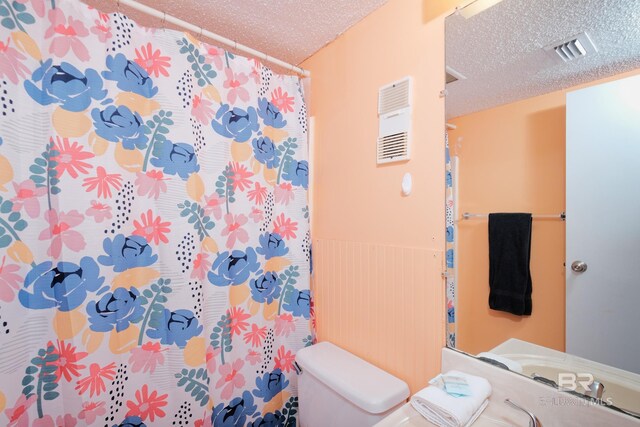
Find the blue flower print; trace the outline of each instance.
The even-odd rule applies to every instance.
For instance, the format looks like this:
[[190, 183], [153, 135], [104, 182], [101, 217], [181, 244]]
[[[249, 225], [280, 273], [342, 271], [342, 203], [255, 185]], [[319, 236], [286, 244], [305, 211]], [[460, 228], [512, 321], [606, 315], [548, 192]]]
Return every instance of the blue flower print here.
[[[71, 311], [84, 303], [88, 292], [95, 292], [100, 288], [105, 279], [101, 277], [98, 264], [91, 257], [82, 257], [79, 265], [69, 262], [60, 262], [54, 267], [51, 261], [47, 261], [36, 265], [25, 277], [25, 289], [20, 290], [18, 296], [19, 300], [24, 307], [35, 309], [57, 308], [61, 311]], [[26, 290], [33, 285], [33, 294]]]
[[223, 403], [218, 404], [214, 409], [211, 417], [212, 425], [215, 427], [230, 427], [245, 426], [247, 417], [251, 417], [256, 413], [257, 407], [254, 403], [253, 395], [248, 391], [244, 391], [241, 397], [234, 397], [226, 407]]
[[247, 423], [247, 427], [284, 427], [288, 418], [279, 411], [277, 410], [273, 413], [270, 412], [263, 415], [265, 416], [256, 418], [256, 420], [248, 424]]
[[150, 266], [157, 261], [158, 256], [152, 254], [152, 249], [145, 238], [141, 236], [134, 235], [127, 237], [121, 234], [115, 236], [112, 241], [110, 238], [105, 238], [103, 242], [103, 249], [107, 255], [102, 255], [98, 257], [98, 262], [103, 265], [108, 266], [113, 266], [115, 272], [122, 272], [130, 268]]
[[121, 141], [123, 148], [131, 150], [136, 148], [143, 149], [147, 146], [148, 139], [144, 132], [145, 128], [141, 117], [137, 112], [133, 112], [127, 107], [123, 105], [118, 107], [114, 106], [109, 106], [103, 110], [96, 108], [92, 110], [91, 115], [94, 121], [94, 126], [97, 134], [108, 141], [115, 142]]
[[192, 337], [198, 336], [203, 330], [203, 326], [199, 325], [198, 320], [190, 310], [182, 309], [172, 311], [166, 309], [155, 316], [149, 324], [156, 329], [147, 329], [147, 337], [154, 339], [159, 339], [162, 344], [170, 345], [174, 344], [183, 349]]
[[449, 307], [447, 310], [448, 323], [455, 323], [455, 308], [453, 307]]
[[151, 161], [152, 165], [162, 168], [164, 173], [170, 175], [178, 175], [184, 180], [188, 179], [191, 174], [200, 170], [200, 167], [197, 162], [197, 157], [192, 146], [188, 144], [180, 142], [176, 143], [166, 140], [162, 144], [158, 149], [154, 149], [154, 157]]
[[120, 332], [128, 328], [130, 323], [135, 323], [142, 319], [144, 312], [139, 292], [136, 288], [132, 287], [128, 290], [122, 287], [107, 293], [98, 301], [87, 304], [87, 312], [89, 316], [90, 327], [93, 331], [100, 332], [109, 332], [115, 327], [116, 331]]
[[271, 139], [267, 137], [261, 137], [254, 139], [252, 143], [254, 155], [256, 160], [261, 163], [266, 165], [267, 168], [275, 168], [279, 166], [279, 153]]
[[449, 249], [446, 253], [446, 262], [447, 268], [453, 268], [454, 266], [454, 253], [453, 249]]
[[281, 291], [281, 281], [275, 272], [266, 272], [265, 274], [258, 277], [258, 278], [250, 280], [250, 289], [253, 300], [259, 303], [263, 303], [265, 302], [269, 304], [275, 299], [279, 298]]
[[[97, 71], [89, 68], [83, 73], [67, 62], [63, 62], [59, 65], [51, 65], [53, 60], [49, 59], [33, 72], [32, 81], [25, 81], [24, 86], [27, 93], [37, 102], [42, 105], [59, 104], [62, 109], [73, 112], [78, 112], [86, 110], [93, 100], [102, 100], [107, 95], [107, 91], [103, 89], [103, 83]], [[41, 87], [36, 86], [35, 82], [41, 82]]]
[[257, 254], [264, 255], [266, 260], [268, 260], [272, 258], [286, 255], [289, 251], [284, 241], [281, 236], [277, 233], [271, 233], [267, 232], [259, 237], [259, 241], [260, 245], [256, 250]]
[[257, 132], [259, 128], [257, 114], [255, 108], [249, 107], [246, 111], [240, 108], [234, 107], [232, 110], [228, 104], [222, 104], [218, 110], [215, 117], [211, 124], [214, 130], [220, 135], [228, 138], [232, 138], [237, 142], [247, 142], [251, 137], [253, 132]]
[[284, 174], [283, 179], [290, 181], [292, 185], [297, 186], [301, 186], [306, 189], [308, 188], [309, 173], [307, 161], [301, 161], [291, 160], [288, 164]]
[[452, 187], [453, 183], [452, 178], [452, 173], [449, 171], [447, 171], [446, 174], [446, 186], [448, 187]]
[[446, 229], [446, 241], [449, 242], [453, 242], [454, 240], [454, 230], [453, 226], [448, 226]]
[[115, 424], [111, 427], [147, 427], [147, 426], [140, 417], [136, 416], [128, 416], [119, 424]]
[[285, 127], [287, 123], [279, 109], [265, 98], [259, 98], [258, 103], [258, 114], [263, 120], [265, 125], [275, 128], [281, 128]]
[[212, 270], [208, 274], [208, 279], [213, 285], [222, 287], [232, 285], [239, 285], [247, 281], [251, 273], [255, 272], [261, 267], [257, 260], [257, 255], [253, 248], [249, 248], [244, 252], [240, 250], [235, 250], [230, 253], [226, 251], [218, 255], [212, 266]]
[[298, 317], [302, 316], [306, 319], [310, 319], [310, 306], [311, 296], [309, 290], [300, 291], [295, 289], [290, 290], [285, 297], [286, 301], [282, 308], [292, 313], [293, 316]]
[[103, 71], [102, 76], [106, 79], [116, 81], [119, 89], [123, 91], [133, 92], [147, 98], [151, 98], [157, 94], [158, 88], [153, 86], [153, 82], [147, 72], [135, 62], [127, 59], [124, 54], [120, 53], [114, 56], [108, 55], [106, 61], [106, 65], [109, 71]]
[[289, 381], [285, 377], [285, 376], [280, 369], [275, 369], [273, 372], [264, 374], [263, 377], [256, 378], [256, 383], [257, 389], [253, 390], [254, 397], [255, 396], [263, 399], [265, 403], [270, 401], [275, 396], [283, 390], [289, 385]]

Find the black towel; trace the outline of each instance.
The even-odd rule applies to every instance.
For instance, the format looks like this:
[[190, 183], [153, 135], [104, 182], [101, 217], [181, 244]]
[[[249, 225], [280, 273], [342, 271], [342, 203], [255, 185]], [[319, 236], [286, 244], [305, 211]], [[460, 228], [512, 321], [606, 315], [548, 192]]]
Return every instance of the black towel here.
[[532, 215], [528, 213], [495, 213], [489, 215], [488, 225], [489, 243], [489, 278], [490, 286], [489, 305], [491, 309], [508, 312], [517, 315], [531, 315], [532, 309], [532, 283], [530, 271], [530, 262]]

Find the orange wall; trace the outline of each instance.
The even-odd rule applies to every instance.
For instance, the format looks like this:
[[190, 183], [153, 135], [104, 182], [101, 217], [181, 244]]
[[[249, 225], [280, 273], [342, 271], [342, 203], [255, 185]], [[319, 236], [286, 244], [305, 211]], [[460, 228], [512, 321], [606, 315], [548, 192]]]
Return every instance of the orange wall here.
[[[468, 115], [451, 120], [459, 128], [449, 132], [451, 152], [460, 157], [458, 212], [529, 212], [543, 214], [554, 214], [565, 211], [565, 97], [567, 92], [637, 74], [639, 70]], [[458, 221], [458, 272], [456, 317], [457, 321], [457, 348], [473, 354], [490, 349], [509, 338], [517, 338], [562, 351], [565, 349], [565, 225], [560, 220], [533, 220], [531, 262], [533, 289], [533, 308], [531, 317], [521, 317], [488, 309], [488, 240], [486, 220]]]
[[[313, 279], [318, 339], [331, 341], [340, 346], [407, 381], [415, 392], [440, 370], [440, 350], [444, 343], [444, 286], [441, 278], [444, 241], [444, 101], [438, 96], [444, 85], [444, 16], [426, 22], [427, 13], [421, 0], [391, 0], [302, 64], [311, 71], [310, 115], [314, 118], [313, 184], [313, 209], [312, 228], [315, 275]], [[410, 162], [382, 166], [376, 165], [377, 97], [379, 87], [408, 75], [414, 76], [413, 136]], [[406, 171], [413, 175], [414, 190], [409, 197], [401, 197], [401, 178]]]

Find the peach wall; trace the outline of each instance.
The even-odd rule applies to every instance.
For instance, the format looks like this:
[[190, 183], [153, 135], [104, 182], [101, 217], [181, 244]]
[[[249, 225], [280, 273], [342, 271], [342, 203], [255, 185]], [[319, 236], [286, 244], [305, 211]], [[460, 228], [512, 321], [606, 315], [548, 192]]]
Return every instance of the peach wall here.
[[[444, 344], [444, 286], [441, 278], [444, 241], [444, 101], [438, 96], [444, 85], [444, 16], [426, 22], [422, 0], [391, 0], [302, 64], [312, 72], [310, 106], [310, 114], [314, 119], [314, 144], [312, 174], [313, 196], [312, 231], [316, 274], [313, 280], [318, 339], [331, 341], [407, 381], [415, 392], [440, 370], [440, 349]], [[414, 123], [410, 162], [376, 166], [377, 98], [378, 87], [408, 75], [414, 76]], [[400, 185], [404, 172], [413, 174], [414, 189], [410, 197], [402, 197]]]
[[[460, 157], [458, 212], [528, 212], [544, 214], [553, 214], [565, 211], [565, 97], [567, 92], [637, 74], [639, 70], [468, 115], [451, 120], [459, 128], [449, 132], [451, 151]], [[488, 350], [509, 338], [518, 338], [561, 351], [565, 350], [565, 227], [563, 222], [552, 220], [533, 220], [531, 266], [533, 286], [533, 308], [531, 317], [521, 317], [488, 309], [488, 240], [486, 220], [458, 221], [458, 273], [456, 318], [457, 322], [457, 348], [473, 354]]]

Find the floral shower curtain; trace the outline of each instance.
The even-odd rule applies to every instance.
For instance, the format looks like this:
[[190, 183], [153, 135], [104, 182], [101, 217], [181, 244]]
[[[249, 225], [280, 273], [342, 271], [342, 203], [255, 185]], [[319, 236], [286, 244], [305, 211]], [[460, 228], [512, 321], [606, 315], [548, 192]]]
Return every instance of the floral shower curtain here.
[[306, 112], [298, 78], [276, 75], [260, 63], [204, 43], [183, 32], [142, 28], [120, 13], [106, 15], [74, 0], [0, 0], [0, 378], [0, 424], [12, 426], [195, 426], [294, 425], [297, 409], [295, 351], [312, 343], [312, 306], [309, 284], [310, 249], [307, 198], [308, 178]]

